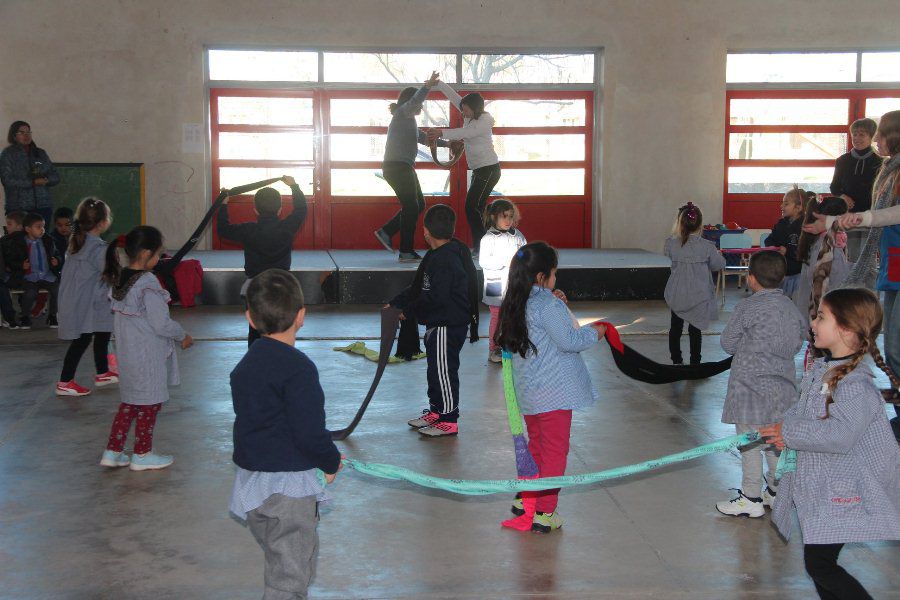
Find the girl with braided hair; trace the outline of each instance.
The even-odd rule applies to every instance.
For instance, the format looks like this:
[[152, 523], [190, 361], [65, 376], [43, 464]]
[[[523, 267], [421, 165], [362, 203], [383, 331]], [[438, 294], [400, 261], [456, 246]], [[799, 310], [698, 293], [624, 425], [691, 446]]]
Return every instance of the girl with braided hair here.
[[863, 361], [868, 354], [897, 387], [900, 382], [885, 364], [876, 344], [883, 316], [876, 294], [864, 289], [846, 288], [829, 292], [822, 300], [812, 326], [815, 345], [827, 355], [815, 361], [802, 382], [799, 401], [786, 412], [782, 422], [760, 429], [760, 435], [780, 449], [787, 448], [796, 452], [795, 470], [783, 474], [773, 509], [773, 521], [786, 538], [790, 535], [793, 518], [791, 513], [796, 507], [803, 541], [806, 570], [822, 598], [871, 598], [859, 582], [836, 563], [844, 543], [900, 539], [900, 450], [891, 431], [881, 394], [874, 383], [872, 371]]
[[665, 242], [665, 255], [672, 260], [671, 273], [664, 292], [664, 298], [671, 311], [671, 325], [669, 333], [669, 346], [672, 362], [677, 365], [683, 364], [680, 342], [685, 322], [687, 320], [690, 345], [690, 365], [701, 364], [701, 331], [709, 326], [710, 322], [717, 314], [714, 284], [711, 273], [725, 268], [725, 260], [714, 244], [700, 236], [703, 220], [700, 208], [689, 202], [679, 209], [673, 229], [673, 235]]

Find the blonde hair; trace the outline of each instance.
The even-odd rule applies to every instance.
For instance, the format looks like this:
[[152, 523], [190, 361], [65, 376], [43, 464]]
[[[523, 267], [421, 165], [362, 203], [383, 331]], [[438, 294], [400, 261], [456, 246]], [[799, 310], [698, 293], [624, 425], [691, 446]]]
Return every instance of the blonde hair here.
[[672, 234], [680, 239], [682, 247], [684, 246], [691, 235], [697, 233], [702, 228], [703, 222], [703, 216], [701, 210], [697, 206], [690, 202], [679, 208], [677, 217], [673, 225]]
[[112, 212], [108, 205], [98, 198], [90, 196], [83, 199], [79, 204], [75, 212], [72, 233], [69, 244], [69, 249], [70, 253], [74, 254], [80, 251], [85, 242], [86, 234], [94, 229], [104, 221], [112, 222]]

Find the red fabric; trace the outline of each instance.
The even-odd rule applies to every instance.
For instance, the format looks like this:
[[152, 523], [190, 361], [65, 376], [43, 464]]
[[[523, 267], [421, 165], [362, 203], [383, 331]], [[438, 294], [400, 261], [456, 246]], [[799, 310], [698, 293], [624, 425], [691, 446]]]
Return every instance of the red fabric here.
[[135, 427], [135, 433], [134, 454], [144, 454], [152, 450], [153, 431], [158, 413], [161, 408], [162, 404], [146, 405], [133, 405], [125, 403], [121, 403], [113, 422], [108, 442], [107, 449], [117, 452], [123, 452], [127, 437], [133, 421], [137, 418], [137, 423]]
[[[550, 412], [524, 416], [529, 438], [529, 450], [539, 468], [539, 477], [544, 478], [564, 475], [567, 462], [572, 416], [572, 410], [556, 410]], [[534, 492], [522, 492], [523, 501], [528, 498], [536, 498], [535, 511], [549, 513], [555, 512], [558, 500], [559, 488]]]
[[195, 299], [202, 291], [203, 270], [199, 261], [195, 259], [187, 259], [181, 261], [175, 268], [173, 273], [182, 307], [192, 307], [196, 304]]
[[621, 354], [624, 353], [624, 347], [619, 333], [612, 323], [604, 321], [600, 321], [598, 322], [606, 326], [606, 330], [605, 337], [608, 343]]
[[494, 340], [496, 331], [499, 323], [499, 318], [500, 306], [489, 306], [490, 313], [489, 332], [489, 350], [493, 351], [499, 347]]

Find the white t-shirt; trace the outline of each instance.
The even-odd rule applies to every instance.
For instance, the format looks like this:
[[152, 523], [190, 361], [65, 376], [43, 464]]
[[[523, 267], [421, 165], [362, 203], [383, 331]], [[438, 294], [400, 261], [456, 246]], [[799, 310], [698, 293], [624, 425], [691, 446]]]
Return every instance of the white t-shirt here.
[[[448, 140], [463, 140], [465, 144], [466, 158], [469, 168], [474, 169], [497, 164], [499, 160], [493, 146], [492, 136], [493, 118], [489, 113], [485, 112], [476, 119], [464, 118], [464, 127], [458, 128], [441, 130], [441, 138]], [[456, 107], [460, 109], [461, 96], [447, 84], [441, 81], [436, 85]]]

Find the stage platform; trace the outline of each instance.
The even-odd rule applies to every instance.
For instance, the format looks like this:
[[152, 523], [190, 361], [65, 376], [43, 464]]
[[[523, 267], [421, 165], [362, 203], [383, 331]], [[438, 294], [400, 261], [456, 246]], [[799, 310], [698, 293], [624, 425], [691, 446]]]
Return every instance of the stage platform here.
[[[301, 284], [307, 304], [380, 304], [388, 301], [411, 282], [418, 263], [400, 263], [395, 254], [376, 250], [293, 251], [291, 270]], [[670, 267], [669, 258], [640, 249], [559, 249], [560, 261], [556, 286], [564, 290], [572, 300], [639, 300], [661, 299]], [[187, 258], [199, 259], [204, 271], [203, 292], [199, 300], [206, 305], [240, 304], [239, 291], [245, 279], [243, 268], [243, 254], [240, 250], [193, 251]]]

